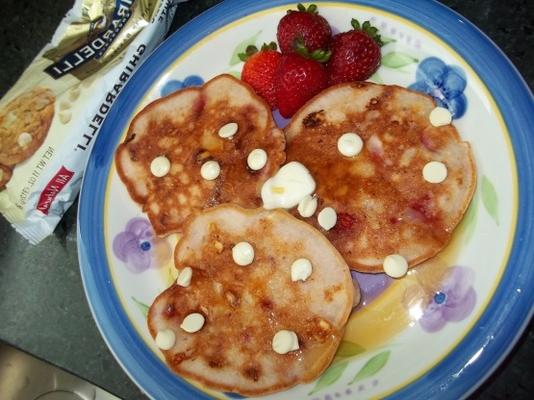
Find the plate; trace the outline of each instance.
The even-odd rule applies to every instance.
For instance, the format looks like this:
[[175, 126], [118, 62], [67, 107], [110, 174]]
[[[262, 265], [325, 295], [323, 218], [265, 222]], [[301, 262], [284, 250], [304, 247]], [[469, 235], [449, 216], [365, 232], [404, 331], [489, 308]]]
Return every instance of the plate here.
[[[474, 199], [450, 245], [439, 256], [412, 271], [406, 278], [393, 281], [382, 275], [353, 274], [362, 286], [363, 302], [350, 317], [343, 342], [334, 361], [318, 380], [266, 398], [328, 399], [385, 397], [398, 398], [459, 398], [467, 396], [497, 367], [516, 341], [532, 315], [534, 298], [533, 243], [533, 172], [534, 146], [529, 131], [534, 124], [534, 104], [531, 92], [509, 61], [481, 32], [462, 17], [434, 1], [368, 0], [349, 2], [315, 2], [336, 31], [348, 30], [351, 17], [372, 21], [381, 31], [386, 44], [382, 49], [382, 66], [370, 80], [378, 83], [397, 84], [429, 93], [453, 112], [460, 135], [472, 144], [478, 169], [478, 184]], [[171, 256], [176, 237], [158, 238], [151, 234], [147, 218], [130, 198], [118, 177], [113, 162], [114, 151], [123, 138], [133, 116], [146, 104], [175, 90], [200, 84], [221, 73], [239, 74], [243, 65], [236, 55], [248, 45], [274, 41], [277, 22], [292, 2], [247, 0], [222, 2], [182, 27], [169, 38], [139, 68], [113, 106], [95, 142], [88, 164], [80, 197], [78, 232], [79, 258], [85, 291], [94, 317], [107, 344], [128, 375], [152, 398], [237, 398], [235, 394], [212, 391], [178, 377], [168, 369], [147, 330], [145, 317], [148, 304], [174, 280]], [[137, 240], [132, 248], [120, 242], [126, 236]]]

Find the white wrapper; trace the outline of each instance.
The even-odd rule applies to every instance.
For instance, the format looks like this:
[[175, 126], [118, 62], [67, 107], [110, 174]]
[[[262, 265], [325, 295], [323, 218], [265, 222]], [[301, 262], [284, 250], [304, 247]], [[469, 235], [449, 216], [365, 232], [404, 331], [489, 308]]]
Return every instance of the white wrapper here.
[[177, 3], [184, 0], [162, 0], [151, 2], [136, 0], [76, 0], [74, 5], [61, 22], [50, 43], [46, 45], [21, 77], [0, 102], [0, 210], [13, 227], [34, 245], [51, 233], [77, 195], [79, 190], [85, 165], [96, 136], [113, 102], [133, 73], [164, 37], [172, 21]]

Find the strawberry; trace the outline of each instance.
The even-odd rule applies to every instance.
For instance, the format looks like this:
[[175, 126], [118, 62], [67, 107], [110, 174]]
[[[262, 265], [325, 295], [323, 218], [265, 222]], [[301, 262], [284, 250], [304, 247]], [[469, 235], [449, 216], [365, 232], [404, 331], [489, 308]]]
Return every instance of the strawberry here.
[[327, 67], [329, 75], [329, 84], [331, 85], [343, 82], [358, 81], [362, 81], [367, 79], [379, 68], [381, 56], [380, 48], [383, 43], [376, 27], [371, 26], [369, 21], [364, 22], [361, 28], [359, 23], [356, 19], [352, 19], [351, 24], [354, 29], [349, 31], [337, 34], [332, 38], [331, 49], [332, 53], [329, 61]]
[[332, 34], [331, 28], [325, 18], [318, 14], [316, 5], [312, 4], [307, 8], [299, 2], [296, 10], [288, 10], [287, 14], [280, 20], [277, 29], [277, 38], [281, 52], [285, 54], [297, 52], [296, 46], [304, 47], [310, 52], [327, 48], [329, 44]]
[[297, 54], [287, 54], [282, 56], [280, 63], [275, 73], [274, 84], [280, 114], [286, 118], [290, 117], [307, 101], [322, 90], [327, 87], [328, 77], [326, 70], [322, 64], [315, 60], [303, 57]]
[[239, 58], [245, 62], [241, 75], [241, 79], [252, 87], [256, 93], [265, 99], [274, 110], [277, 107], [276, 96], [274, 89], [274, 84], [273, 80], [275, 71], [277, 68], [281, 58], [281, 54], [276, 49], [276, 43], [272, 42], [268, 45], [264, 44], [259, 52], [255, 46], [248, 46], [245, 53], [239, 54]]
[[337, 218], [336, 229], [344, 230], [348, 230], [352, 229], [356, 222], [356, 218], [350, 214], [345, 212], [341, 212], [337, 214]]

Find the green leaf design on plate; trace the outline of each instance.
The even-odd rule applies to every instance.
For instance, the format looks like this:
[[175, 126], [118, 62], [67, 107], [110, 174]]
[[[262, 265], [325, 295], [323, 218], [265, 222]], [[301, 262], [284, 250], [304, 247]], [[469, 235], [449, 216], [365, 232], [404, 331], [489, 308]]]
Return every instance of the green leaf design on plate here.
[[231, 58], [229, 62], [230, 66], [232, 66], [242, 62], [239, 58], [239, 53], [244, 53], [248, 45], [256, 45], [256, 41], [261, 32], [261, 30], [255, 34], [241, 42], [236, 46], [232, 54]]
[[241, 79], [241, 71], [228, 71], [227, 73], [233, 76], [238, 79]]
[[383, 368], [387, 362], [389, 358], [391, 352], [392, 351], [389, 350], [379, 353], [371, 358], [366, 363], [349, 383], [349, 385], [359, 381], [372, 376], [379, 372]]
[[483, 175], [481, 185], [481, 191], [482, 201], [486, 210], [494, 220], [497, 225], [499, 225], [498, 208], [498, 197], [494, 186], [489, 179]]
[[390, 43], [396, 42], [396, 39], [391, 37], [380, 36], [383, 43], [383, 47], [384, 46]]
[[131, 297], [131, 298], [134, 302], [138, 308], [145, 317], [146, 318], [148, 314], [149, 307], [145, 304], [138, 300], [134, 297]]
[[311, 395], [331, 385], [337, 381], [342, 375], [348, 365], [348, 361], [344, 361], [336, 363], [334, 362], [321, 376], [317, 382], [314, 388], [307, 395]]
[[463, 219], [460, 229], [462, 230], [464, 237], [463, 241], [468, 244], [473, 234], [477, 219], [479, 202], [478, 197], [478, 192], [475, 192], [471, 203]]
[[378, 72], [375, 72], [368, 80], [375, 83], [382, 84], [384, 83], [383, 79], [381, 77]]
[[382, 58], [381, 64], [386, 67], [394, 69], [400, 68], [409, 65], [413, 63], [417, 63], [419, 60], [405, 53], [399, 52], [390, 52], [385, 54]]
[[363, 347], [355, 343], [348, 341], [343, 340], [337, 350], [335, 357], [340, 358], [345, 358], [354, 356], [364, 352], [365, 350]]

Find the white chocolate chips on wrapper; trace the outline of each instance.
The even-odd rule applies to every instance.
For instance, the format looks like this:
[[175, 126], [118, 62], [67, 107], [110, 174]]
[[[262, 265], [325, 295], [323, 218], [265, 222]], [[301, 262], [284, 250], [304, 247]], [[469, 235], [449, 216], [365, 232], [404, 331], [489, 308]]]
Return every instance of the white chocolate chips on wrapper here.
[[[0, 167], [3, 176], [0, 182], [0, 211], [16, 230], [34, 245], [53, 232], [59, 221], [78, 195], [86, 162], [99, 131], [115, 100], [139, 65], [163, 39], [172, 21], [177, 3], [184, 0], [156, 0], [151, 2], [131, 1], [112, 2], [100, 0], [85, 1], [75, 0], [73, 7], [61, 22], [51, 40], [36, 57], [14, 85], [0, 101]], [[155, 178], [166, 176], [170, 167], [163, 158], [155, 161], [150, 170]], [[93, 24], [89, 24], [85, 12], [87, 4], [91, 5], [91, 21], [107, 21], [95, 31]], [[99, 49], [98, 60], [94, 56]]]

